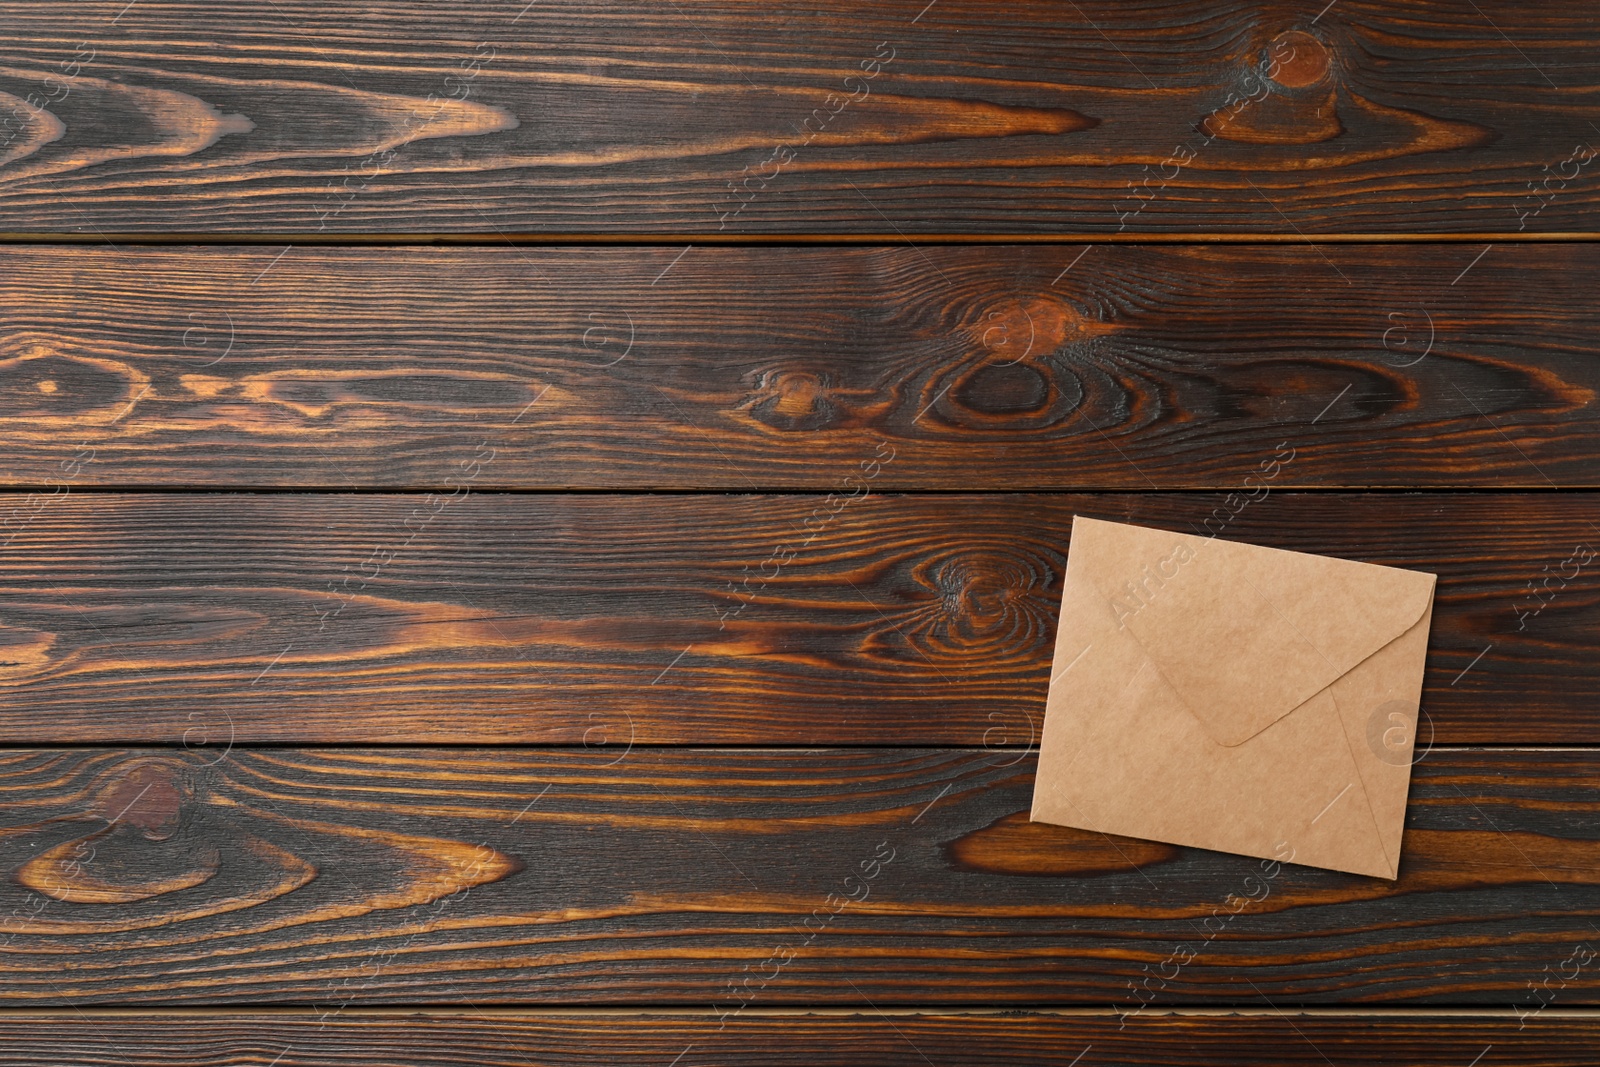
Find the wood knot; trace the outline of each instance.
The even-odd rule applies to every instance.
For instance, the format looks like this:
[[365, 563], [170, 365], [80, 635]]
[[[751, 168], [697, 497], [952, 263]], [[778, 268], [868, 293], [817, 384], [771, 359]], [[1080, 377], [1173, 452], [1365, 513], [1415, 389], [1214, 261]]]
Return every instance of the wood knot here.
[[1270, 43], [1268, 54], [1268, 76], [1278, 84], [1287, 88], [1298, 89], [1313, 85], [1327, 76], [1331, 66], [1331, 59], [1325, 45], [1310, 34], [1292, 29], [1281, 34]]
[[96, 801], [93, 813], [114, 826], [126, 826], [136, 829], [146, 838], [153, 841], [165, 840], [176, 832], [182, 806], [188, 794], [187, 786], [181, 781], [179, 768], [163, 762], [145, 762], [123, 771], [102, 790]]
[[767, 426], [784, 431], [810, 431], [837, 425], [844, 410], [836, 399], [830, 380], [826, 375], [798, 369], [771, 369], [762, 373], [755, 391], [741, 406], [750, 415]]
[[1350, 84], [1342, 84], [1335, 54], [1322, 41], [1302, 30], [1282, 32], [1259, 49], [1252, 47], [1250, 62], [1243, 62], [1218, 90], [1219, 107], [1200, 119], [1196, 128], [1208, 138], [1244, 144], [1303, 149], [1307, 146], [1329, 144], [1328, 150], [1285, 152], [1279, 158], [1277, 169], [1297, 171], [1482, 146], [1493, 142], [1497, 133], [1488, 127], [1427, 114], [1412, 108], [1393, 107], [1359, 95]]
[[969, 303], [952, 310], [949, 331], [966, 337], [970, 344], [955, 363], [927, 377], [905, 396], [920, 418], [941, 421], [954, 428], [1017, 431], [1046, 430], [1067, 420], [1083, 401], [1083, 385], [1060, 356], [1120, 328], [1086, 313], [1054, 294], [1035, 294]]
[[0, 344], [0, 396], [6, 401], [0, 419], [26, 421], [42, 426], [59, 427], [78, 424], [110, 422], [144, 393], [150, 379], [126, 363], [67, 352], [28, 335]]
[[934, 596], [928, 603], [898, 622], [898, 633], [930, 658], [979, 658], [1016, 660], [1038, 655], [1049, 643], [1055, 622], [1054, 561], [1029, 551], [1025, 546], [994, 544], [936, 554], [916, 565], [912, 577]]
[[1115, 326], [1084, 314], [1067, 302], [1051, 297], [1036, 296], [1003, 300], [987, 308], [968, 331], [984, 354], [986, 364], [1007, 366], [1049, 357], [1064, 346], [1114, 332]]
[[1245, 144], [1299, 146], [1328, 142], [1347, 132], [1339, 114], [1337, 87], [1330, 75], [1332, 64], [1328, 49], [1312, 35], [1296, 30], [1278, 34], [1251, 65], [1240, 70], [1219, 108], [1201, 120], [1198, 129], [1209, 137]]
[[[190, 828], [182, 812], [191, 792], [183, 777], [183, 766], [165, 758], [142, 758], [118, 763], [102, 774], [83, 818], [76, 818], [61, 825], [105, 824], [38, 851], [17, 869], [14, 880], [39, 894], [62, 902], [90, 905], [132, 905], [203, 886], [220, 872], [220, 850]], [[121, 916], [108, 920], [113, 924], [123, 920]]]

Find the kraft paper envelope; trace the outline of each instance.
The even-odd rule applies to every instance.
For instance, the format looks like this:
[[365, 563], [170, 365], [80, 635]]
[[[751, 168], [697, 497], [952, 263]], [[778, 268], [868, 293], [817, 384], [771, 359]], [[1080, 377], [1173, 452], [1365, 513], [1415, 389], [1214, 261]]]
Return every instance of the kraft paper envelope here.
[[1031, 816], [1032, 820], [1382, 877], [1396, 878], [1435, 580], [1430, 574], [1078, 517], [1074, 520]]

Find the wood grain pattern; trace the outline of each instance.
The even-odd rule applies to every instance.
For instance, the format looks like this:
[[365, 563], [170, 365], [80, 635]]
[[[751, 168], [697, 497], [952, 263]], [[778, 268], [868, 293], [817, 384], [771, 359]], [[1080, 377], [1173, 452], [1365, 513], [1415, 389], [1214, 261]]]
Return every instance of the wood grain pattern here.
[[650, 11], [584, 0], [532, 5], [506, 0], [449, 9], [407, 0], [373, 11], [356, 4], [285, 0], [234, 7], [95, 0], [64, 9], [14, 2], [0, 5], [6, 63], [0, 70], [0, 231], [372, 232], [1069, 233], [1592, 232], [1600, 85], [1586, 0], [1484, 11], [1439, 0], [1353, 0], [1214, 5], [1090, 0], [1066, 9], [1040, 2], [1009, 6], [1003, 18], [981, 0], [895, 0], [866, 9], [836, 1], [799, 10], [694, 0]]
[[1600, 248], [1589, 244], [1516, 246], [828, 248], [595, 249], [7, 248], [0, 253], [0, 485], [438, 487], [470, 479], [476, 488], [837, 488], [875, 463], [875, 489], [1238, 488], [1284, 442], [1295, 451], [1276, 486], [1600, 486], [1600, 312], [1591, 296], [1600, 277]]
[[[591, 0], [349, 3], [86, 0], [72, 6], [0, 2], [0, 1060], [11, 1063], [338, 1065], [825, 1064], [1590, 1064], [1600, 1021], [1600, 747], [1599, 724], [1599, 310], [1600, 232], [1600, 67], [1589, 0], [1501, 10], [1429, 0], [1014, 4], [946, 0], [777, 7], [694, 0], [649, 9]], [[1400, 877], [1392, 882], [1029, 823], [1034, 756], [1072, 516], [1079, 513], [1426, 570], [1441, 576]], [[1315, 244], [1348, 238], [1467, 238], [1432, 244]]]
[[1388, 1003], [1515, 1004], [1537, 1025], [1543, 1006], [1575, 1007], [1599, 1000], [1600, 851], [1596, 754], [1569, 750], [1435, 751], [1417, 767], [1398, 882], [1285, 865], [1265, 875], [1256, 860], [1027, 823], [1032, 757], [975, 750], [635, 749], [622, 759], [580, 750], [234, 750], [221, 757], [170, 750], [13, 751], [0, 757], [7, 878], [0, 885], [0, 968], [11, 1004], [309, 1004], [329, 1013], [364, 1004], [709, 1004], [724, 1017], [779, 1005], [1114, 1004], [1133, 1015], [1139, 1005]]
[[1430, 724], [1421, 743], [1600, 743], [1594, 648], [1600, 629], [1594, 494], [1271, 494], [1248, 504], [1217, 494], [865, 496], [855, 500], [802, 496], [529, 496], [462, 492], [459, 496], [63, 494], [0, 516], [0, 741], [11, 743], [442, 742], [587, 744], [617, 752], [631, 743], [1029, 745], [1038, 735], [1074, 513], [1428, 571], [1440, 575], [1423, 702]]
[[62, 1047], [72, 1047], [83, 1061], [105, 1060], [129, 1067], [163, 1067], [204, 1055], [207, 1067], [263, 1067], [277, 1054], [280, 1067], [362, 1067], [374, 1063], [427, 1067], [592, 1067], [617, 1064], [662, 1067], [681, 1054], [678, 1067], [855, 1067], [866, 1062], [882, 1067], [1087, 1067], [1114, 1063], [1123, 1067], [1368, 1067], [1373, 1064], [1404, 1064], [1410, 1067], [1465, 1067], [1491, 1047], [1483, 1062], [1510, 1067], [1591, 1067], [1600, 1024], [1595, 1018], [1551, 1015], [1521, 1030], [1513, 1016], [1409, 1012], [1348, 1014], [1242, 1012], [1228, 1015], [1149, 1014], [1126, 1021], [1091, 1014], [1019, 1013], [747, 1014], [720, 1027], [717, 1017], [698, 1014], [412, 1013], [402, 1017], [353, 1010], [326, 1020], [307, 1014], [224, 1013], [60, 1014], [0, 1018], [0, 1050], [15, 1067], [56, 1067]]

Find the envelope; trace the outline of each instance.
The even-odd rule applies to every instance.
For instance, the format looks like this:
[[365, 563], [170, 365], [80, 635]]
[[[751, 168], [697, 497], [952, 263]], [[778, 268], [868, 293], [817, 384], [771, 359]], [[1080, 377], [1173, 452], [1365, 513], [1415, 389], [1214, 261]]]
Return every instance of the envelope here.
[[1431, 574], [1074, 516], [1031, 815], [1034, 821], [1394, 879], [1397, 872], [1435, 582]]

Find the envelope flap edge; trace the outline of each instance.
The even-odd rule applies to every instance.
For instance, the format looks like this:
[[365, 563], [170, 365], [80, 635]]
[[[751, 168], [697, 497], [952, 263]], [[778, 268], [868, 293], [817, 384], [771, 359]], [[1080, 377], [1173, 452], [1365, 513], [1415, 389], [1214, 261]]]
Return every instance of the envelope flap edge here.
[[1085, 550], [1097, 588], [1110, 598], [1119, 623], [1132, 634], [1185, 705], [1217, 743], [1233, 747], [1260, 733], [1415, 625], [1431, 604], [1437, 579], [1433, 574], [1074, 516], [1072, 551]]

